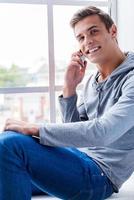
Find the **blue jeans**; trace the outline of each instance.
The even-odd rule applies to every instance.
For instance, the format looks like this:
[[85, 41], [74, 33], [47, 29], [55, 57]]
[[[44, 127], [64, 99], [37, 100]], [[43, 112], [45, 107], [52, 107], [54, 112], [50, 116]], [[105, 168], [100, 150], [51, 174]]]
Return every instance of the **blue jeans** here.
[[6, 131], [0, 135], [0, 200], [31, 200], [31, 182], [43, 191], [49, 194], [57, 197], [61, 199], [76, 200], [102, 200], [110, 196], [113, 192], [113, 188], [111, 183], [97, 164], [89, 157], [85, 154], [75, 148], [71, 148], [53, 147], [45, 146], [40, 144], [38, 139], [18, 133], [11, 131]]

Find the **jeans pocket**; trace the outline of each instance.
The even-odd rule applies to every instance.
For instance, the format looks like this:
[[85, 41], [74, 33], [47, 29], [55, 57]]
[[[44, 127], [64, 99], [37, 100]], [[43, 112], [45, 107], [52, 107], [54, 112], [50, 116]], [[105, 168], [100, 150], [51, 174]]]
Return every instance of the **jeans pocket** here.
[[91, 189], [90, 192], [87, 190], [80, 190], [79, 192], [72, 197], [67, 200], [88, 200], [92, 199], [93, 193], [93, 192]]

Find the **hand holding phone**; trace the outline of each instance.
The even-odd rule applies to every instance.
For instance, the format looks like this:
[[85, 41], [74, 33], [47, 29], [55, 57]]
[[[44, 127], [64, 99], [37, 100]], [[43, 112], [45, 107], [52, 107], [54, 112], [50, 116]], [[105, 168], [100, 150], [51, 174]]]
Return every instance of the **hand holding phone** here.
[[78, 51], [73, 53], [70, 61], [67, 67], [67, 69], [65, 74], [63, 90], [63, 97], [66, 97], [64, 98], [71, 96], [73, 96], [76, 92], [77, 85], [83, 80], [85, 73], [86, 67], [87, 61], [86, 63], [85, 57], [82, 52], [81, 50]]

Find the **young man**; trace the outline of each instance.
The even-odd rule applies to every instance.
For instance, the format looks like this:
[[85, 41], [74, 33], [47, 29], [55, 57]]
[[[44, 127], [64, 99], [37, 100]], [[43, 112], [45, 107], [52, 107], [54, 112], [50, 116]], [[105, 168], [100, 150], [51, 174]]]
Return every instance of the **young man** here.
[[[42, 190], [61, 199], [80, 200], [102, 200], [107, 198], [114, 192], [118, 192], [121, 186], [130, 176], [134, 170], [134, 122], [133, 118], [134, 108], [134, 54], [130, 53], [124, 54], [120, 49], [117, 42], [117, 29], [110, 16], [99, 9], [95, 7], [86, 7], [75, 14], [71, 21], [71, 26], [73, 27], [75, 36], [78, 41], [80, 49], [72, 55], [71, 60], [66, 71], [63, 90], [63, 95], [59, 97], [64, 124], [45, 124], [41, 127], [35, 124], [31, 124], [24, 122], [8, 119], [5, 125], [5, 132], [0, 135], [0, 200], [29, 200], [31, 197], [31, 182]], [[77, 95], [76, 90], [77, 86], [82, 80], [85, 74], [86, 64], [80, 57], [83, 55], [97, 66], [97, 73], [90, 76], [84, 88], [82, 97], [79, 105], [77, 108]], [[38, 140], [30, 136], [39, 136]]]

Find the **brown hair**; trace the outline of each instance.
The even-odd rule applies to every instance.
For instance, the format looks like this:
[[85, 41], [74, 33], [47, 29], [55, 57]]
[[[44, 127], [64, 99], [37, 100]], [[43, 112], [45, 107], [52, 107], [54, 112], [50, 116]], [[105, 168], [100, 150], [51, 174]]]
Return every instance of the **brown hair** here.
[[93, 15], [98, 15], [101, 20], [105, 25], [106, 29], [109, 31], [110, 28], [114, 23], [111, 17], [106, 13], [100, 9], [96, 7], [92, 6], [87, 6], [89, 7], [86, 7], [77, 11], [73, 16], [70, 22], [71, 27], [74, 28], [77, 23], [86, 17]]

